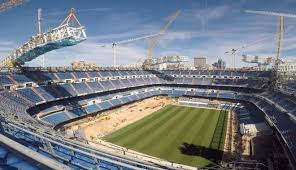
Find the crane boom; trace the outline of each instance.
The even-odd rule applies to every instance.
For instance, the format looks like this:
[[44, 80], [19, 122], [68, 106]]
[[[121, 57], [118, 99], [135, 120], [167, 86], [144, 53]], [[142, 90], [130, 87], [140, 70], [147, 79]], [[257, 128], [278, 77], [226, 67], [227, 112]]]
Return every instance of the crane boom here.
[[127, 40], [123, 40], [116, 42], [115, 42], [108, 44], [102, 45], [102, 47], [108, 46], [108, 45], [112, 46], [122, 44], [129, 43], [131, 42], [140, 40], [150, 38], [161, 35], [163, 33], [158, 33], [156, 34], [152, 34], [139, 37], [126, 39]]
[[26, 0], [9, 0], [5, 2], [0, 4], [0, 12], [4, 11], [8, 9], [22, 4], [26, 2]]
[[160, 33], [165, 33], [165, 32], [169, 27], [175, 20], [180, 14], [181, 12], [181, 10], [179, 10], [175, 13], [176, 14], [172, 16], [166, 24], [159, 32]]
[[[153, 57], [153, 51], [159, 38], [159, 36], [157, 36], [152, 38], [151, 38], [148, 43], [148, 54], [147, 58], [150, 59], [154, 58]], [[164, 34], [166, 31], [179, 15], [180, 15], [181, 11], [182, 10], [177, 10], [177, 12], [172, 16], [170, 18], [166, 24], [161, 29], [159, 32], [160, 34]]]
[[225, 52], [226, 54], [229, 53], [227, 54], [232, 54], [233, 58], [233, 67], [234, 69], [236, 64], [235, 61], [237, 51], [241, 51], [239, 50], [250, 47], [255, 45], [261, 42], [270, 38], [276, 37], [273, 35], [274, 36], [267, 35], [269, 36], [266, 36], [262, 38], [248, 43], [236, 48], [232, 48], [231, 50]]
[[279, 13], [266, 11], [259, 11], [249, 10], [245, 10], [246, 13], [250, 13], [259, 14], [265, 15], [278, 16], [288, 17], [292, 18], [296, 18], [296, 15], [292, 14], [283, 13]]
[[131, 42], [144, 39], [155, 37], [164, 34], [162, 33], [156, 33], [158, 34], [153, 34], [145, 36], [134, 38], [129, 39], [117, 42], [116, 44], [122, 44]]
[[155, 33], [157, 34], [152, 34], [144, 36], [133, 38], [128, 39], [119, 41], [118, 42], [114, 42], [110, 44], [101, 45], [101, 47], [106, 47], [111, 46], [113, 50], [113, 64], [115, 68], [116, 64], [116, 46], [120, 44], [123, 44], [132, 42], [144, 39], [151, 38], [158, 36], [164, 33]]
[[[265, 40], [272, 39], [272, 38], [276, 38], [278, 36], [276, 35], [267, 35], [265, 36], [260, 39], [253, 41], [251, 41], [239, 47], [231, 49], [231, 50], [224, 52], [227, 53], [231, 53], [239, 51], [242, 49], [248, 48], [258, 44]], [[289, 33], [292, 29], [294, 29], [294, 27], [289, 29], [284, 30], [286, 31], [282, 33], [284, 34], [282, 35], [285, 35]]]

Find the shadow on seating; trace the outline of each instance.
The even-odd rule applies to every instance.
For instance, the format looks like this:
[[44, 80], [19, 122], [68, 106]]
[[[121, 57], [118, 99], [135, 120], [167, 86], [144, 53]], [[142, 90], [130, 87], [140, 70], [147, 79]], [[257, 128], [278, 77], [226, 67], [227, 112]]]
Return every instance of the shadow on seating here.
[[173, 76], [166, 74], [162, 72], [160, 72], [156, 70], [144, 70], [152, 74], [157, 76], [159, 78], [169, 81], [174, 81], [175, 78]]

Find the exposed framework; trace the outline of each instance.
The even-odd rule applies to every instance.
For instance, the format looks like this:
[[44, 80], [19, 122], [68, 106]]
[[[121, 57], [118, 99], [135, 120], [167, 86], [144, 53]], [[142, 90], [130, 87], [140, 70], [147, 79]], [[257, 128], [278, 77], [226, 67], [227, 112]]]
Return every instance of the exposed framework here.
[[[38, 34], [36, 36], [32, 36], [30, 40], [17, 49], [9, 56], [1, 62], [1, 67], [12, 67], [21, 66], [43, 54], [53, 50], [65, 47], [75, 45], [83, 41], [87, 38], [84, 26], [82, 26], [75, 15], [74, 9], [72, 8], [69, 15], [67, 17], [58, 27], [44, 33]], [[77, 26], [73, 26], [75, 22]]]

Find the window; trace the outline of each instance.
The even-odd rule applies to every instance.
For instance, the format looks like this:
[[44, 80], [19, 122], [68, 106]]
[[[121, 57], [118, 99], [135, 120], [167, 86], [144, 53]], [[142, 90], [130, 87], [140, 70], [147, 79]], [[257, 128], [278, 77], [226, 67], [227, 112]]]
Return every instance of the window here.
[[28, 87], [32, 87], [32, 83], [26, 83], [25, 86]]
[[10, 90], [10, 86], [4, 86], [4, 89]]

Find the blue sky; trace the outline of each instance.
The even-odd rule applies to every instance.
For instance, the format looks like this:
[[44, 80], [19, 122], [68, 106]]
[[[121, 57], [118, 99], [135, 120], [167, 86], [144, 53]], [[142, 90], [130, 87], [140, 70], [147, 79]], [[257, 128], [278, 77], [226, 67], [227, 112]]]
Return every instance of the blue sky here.
[[[198, 56], [207, 56], [208, 63], [212, 63], [220, 58], [225, 59], [228, 65], [232, 65], [232, 57], [224, 53], [232, 48], [237, 48], [254, 41], [260, 41], [257, 44], [244, 49], [238, 52], [236, 62], [237, 67], [247, 65], [240, 60], [242, 54], [269, 56], [274, 56], [276, 51], [277, 17], [250, 14], [243, 11], [247, 9], [291, 13], [295, 14], [296, 0], [290, 0], [202, 0], [82, 0], [28, 0], [29, 2], [19, 6], [0, 13], [1, 28], [0, 35], [0, 58], [2, 59], [9, 55], [11, 51], [19, 46], [28, 40], [30, 36], [36, 34], [37, 30], [37, 8], [42, 8], [43, 12], [43, 30], [48, 30], [59, 25], [66, 16], [70, 8], [73, 7], [77, 10], [77, 15], [81, 23], [86, 26], [88, 39], [80, 44], [75, 46], [53, 51], [45, 54], [45, 61], [48, 66], [55, 66], [68, 65], [73, 61], [82, 59], [94, 62], [101, 66], [105, 66], [112, 65], [112, 49], [99, 47], [103, 44], [158, 32], [168, 19], [177, 9], [181, 9], [182, 13], [171, 26], [165, 35], [161, 37], [155, 50], [155, 56], [170, 55], [184, 55], [189, 57], [189, 65], [192, 58]], [[147, 40], [142, 40], [131, 43], [118, 46], [118, 65], [134, 64], [144, 59], [147, 54]], [[289, 59], [294, 58], [296, 51], [296, 38], [294, 38], [296, 31], [296, 19], [288, 18], [285, 21], [285, 33], [283, 44], [283, 58]], [[33, 66], [40, 65], [40, 57], [28, 64]], [[5, 0], [0, 0], [1, 4]]]

